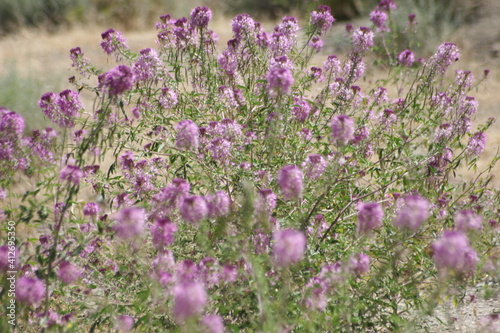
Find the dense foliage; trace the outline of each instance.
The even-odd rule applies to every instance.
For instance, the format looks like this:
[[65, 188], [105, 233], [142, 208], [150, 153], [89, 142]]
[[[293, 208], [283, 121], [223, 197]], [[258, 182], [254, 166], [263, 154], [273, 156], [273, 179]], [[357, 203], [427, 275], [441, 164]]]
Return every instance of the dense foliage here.
[[[12, 110], [0, 109], [0, 191], [5, 229], [0, 255], [2, 319], [9, 313], [8, 265], [16, 265], [17, 328], [22, 332], [45, 331], [232, 332], [353, 332], [411, 330], [424, 325], [423, 315], [432, 315], [439, 302], [449, 296], [460, 299], [467, 287], [482, 282], [486, 296], [498, 289], [500, 264], [498, 260], [500, 192], [487, 186], [492, 176], [481, 169], [472, 181], [458, 182], [454, 176], [459, 167], [473, 168], [486, 145], [489, 123], [471, 126], [479, 105], [470, 91], [488, 75], [477, 81], [469, 70], [452, 70], [461, 55], [457, 45], [443, 42], [429, 59], [419, 59], [412, 49], [397, 49], [390, 33], [397, 5], [390, 0], [382, 0], [370, 15], [372, 27], [346, 26], [346, 35], [351, 41], [351, 50], [343, 56], [318, 57], [325, 35], [335, 21], [327, 5], [310, 11], [309, 25], [301, 30], [295, 17], [286, 17], [269, 33], [249, 15], [241, 14], [232, 19], [233, 37], [222, 52], [215, 50], [216, 35], [208, 28], [212, 13], [207, 7], [196, 7], [188, 18], [175, 19], [167, 15], [160, 16], [156, 46], [134, 53], [121, 33], [112, 29], [103, 32], [101, 46], [110, 58], [110, 69], [95, 68], [78, 46], [70, 50], [72, 66], [79, 74], [69, 79], [74, 88], [41, 96], [39, 108], [57, 127], [24, 134], [24, 120]], [[12, 224], [29, 226], [36, 235], [15, 234], [15, 259], [8, 257]], [[376, 62], [387, 75], [371, 81], [366, 74]], [[418, 26], [418, 17], [410, 16], [404, 33], [410, 36]], [[490, 317], [477, 324], [488, 328], [499, 324]], [[93, 104], [84, 108], [83, 97], [93, 95]], [[4, 331], [13, 326], [2, 320]]]

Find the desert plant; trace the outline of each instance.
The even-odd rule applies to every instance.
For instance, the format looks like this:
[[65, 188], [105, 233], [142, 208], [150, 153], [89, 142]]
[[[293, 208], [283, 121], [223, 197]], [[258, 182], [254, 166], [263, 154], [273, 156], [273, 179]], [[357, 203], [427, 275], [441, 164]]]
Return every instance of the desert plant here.
[[[24, 137], [22, 117], [9, 110], [1, 108], [0, 171], [6, 236], [0, 263], [4, 288], [0, 294], [7, 317], [12, 302], [19, 331], [135, 331], [224, 332], [330, 331], [345, 332], [416, 329], [421, 314], [432, 314], [442, 297], [459, 296], [467, 287], [482, 282], [488, 288], [497, 288], [499, 264], [492, 251], [498, 247], [498, 206], [500, 191], [487, 187], [492, 176], [482, 169], [474, 180], [458, 184], [453, 181], [455, 171], [461, 164], [473, 168], [486, 144], [487, 123], [472, 130], [471, 121], [479, 107], [470, 92], [482, 79], [475, 81], [473, 73], [462, 70], [449, 73], [461, 54], [456, 44], [444, 42], [430, 58], [416, 62], [412, 49], [389, 50], [384, 40], [387, 18], [396, 14], [396, 3], [383, 0], [371, 14], [373, 27], [346, 27], [352, 47], [345, 56], [328, 55], [322, 63], [314, 63], [324, 35], [335, 23], [328, 6], [314, 8], [302, 36], [296, 18], [286, 16], [270, 34], [246, 13], [232, 19], [233, 38], [218, 55], [209, 22], [213, 13], [206, 7], [196, 7], [188, 18], [175, 19], [165, 14], [157, 24], [157, 47], [133, 52], [120, 32], [110, 29], [102, 34], [102, 48], [116, 64], [107, 69], [95, 68], [79, 47], [71, 49], [74, 89], [43, 94], [38, 103], [43, 112], [58, 128], [59, 140], [55, 141], [52, 128]], [[373, 47], [387, 49], [388, 56], [375, 61], [389, 69], [386, 76], [361, 87], [368, 66], [374, 63]], [[17, 193], [14, 175], [30, 169], [32, 189]], [[28, 239], [10, 230], [20, 223], [36, 226], [40, 237]], [[85, 90], [96, 96], [91, 110], [84, 110], [78, 93]], [[10, 322], [2, 321], [3, 329], [11, 328]]]

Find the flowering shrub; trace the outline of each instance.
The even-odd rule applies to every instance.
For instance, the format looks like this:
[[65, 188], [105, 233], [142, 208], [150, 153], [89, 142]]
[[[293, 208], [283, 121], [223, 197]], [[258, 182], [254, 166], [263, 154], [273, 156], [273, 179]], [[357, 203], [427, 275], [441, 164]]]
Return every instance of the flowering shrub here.
[[[432, 313], [439, 299], [482, 281], [487, 288], [498, 286], [499, 262], [493, 250], [497, 247], [500, 192], [487, 186], [492, 176], [483, 171], [472, 181], [457, 184], [453, 176], [460, 166], [474, 167], [487, 142], [486, 132], [490, 122], [473, 130], [472, 121], [479, 105], [469, 93], [475, 86], [472, 72], [449, 69], [461, 57], [457, 45], [444, 42], [428, 60], [415, 61], [414, 49], [391, 50], [382, 48], [397, 8], [393, 1], [383, 0], [371, 14], [372, 27], [346, 27], [353, 48], [344, 56], [329, 55], [322, 64], [315, 63], [324, 36], [335, 21], [329, 8], [323, 5], [311, 12], [309, 25], [300, 36], [297, 19], [287, 16], [270, 33], [245, 13], [232, 20], [233, 37], [219, 54], [215, 50], [216, 35], [208, 28], [212, 13], [207, 7], [196, 7], [189, 18], [159, 17], [157, 46], [133, 53], [122, 34], [111, 29], [102, 34], [102, 49], [117, 64], [109, 70], [95, 69], [78, 46], [69, 55], [80, 77], [70, 77], [74, 90], [43, 94], [38, 105], [57, 126], [25, 136], [23, 119], [12, 111], [0, 108], [0, 156], [2, 219], [20, 222], [37, 229], [35, 238], [17, 234], [20, 266], [17, 279], [18, 327], [27, 332], [43, 328], [66, 331], [183, 331], [187, 332], [368, 331], [408, 329], [420, 324], [419, 315]], [[378, 54], [377, 62], [391, 69], [385, 79], [363, 82], [368, 68]], [[85, 110], [81, 92], [94, 95], [93, 107]], [[24, 194], [15, 189], [21, 179], [32, 185]], [[0, 259], [2, 279], [7, 272], [6, 255]], [[2, 302], [9, 302], [5, 292], [1, 292]]]

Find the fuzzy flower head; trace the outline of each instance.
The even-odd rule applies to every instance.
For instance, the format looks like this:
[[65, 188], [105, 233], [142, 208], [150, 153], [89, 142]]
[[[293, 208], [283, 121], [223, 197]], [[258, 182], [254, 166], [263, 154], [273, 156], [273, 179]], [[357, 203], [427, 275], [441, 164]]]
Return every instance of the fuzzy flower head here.
[[338, 115], [333, 118], [331, 125], [332, 134], [332, 138], [333, 142], [335, 142], [337, 146], [344, 146], [350, 141], [354, 138], [354, 122], [349, 116], [345, 115]]
[[212, 16], [212, 11], [208, 8], [204, 6], [202, 7], [197, 6], [199, 7], [194, 8], [191, 13], [190, 16], [190, 21], [191, 27], [196, 28], [202, 29], [207, 27], [210, 20], [211, 20]]
[[223, 321], [221, 317], [217, 315], [207, 315], [202, 318], [201, 323], [205, 328], [204, 332], [209, 333], [224, 333], [224, 326]]
[[331, 14], [331, 10], [329, 6], [324, 5], [320, 5], [317, 9], [317, 11], [311, 11], [310, 22], [311, 24], [317, 32], [321, 35], [328, 31], [331, 27], [335, 20]]
[[207, 198], [208, 208], [209, 212], [208, 215], [210, 218], [214, 218], [221, 217], [228, 214], [230, 210], [230, 206], [231, 202], [229, 197], [224, 191], [218, 191], [214, 194], [208, 195]]
[[386, 12], [379, 10], [375, 10], [370, 13], [370, 19], [371, 21], [379, 31], [388, 31], [389, 29], [387, 28], [386, 23], [388, 16]]
[[454, 62], [458, 61], [460, 56], [459, 50], [455, 43], [447, 42], [439, 45], [437, 52], [429, 59], [428, 64], [439, 73], [443, 74], [450, 65]]
[[177, 225], [172, 222], [168, 219], [158, 219], [155, 223], [151, 228], [152, 240], [155, 249], [160, 250], [166, 247], [171, 245], [174, 241], [174, 235], [177, 230]]
[[272, 97], [283, 95], [288, 95], [291, 93], [291, 89], [294, 82], [293, 74], [290, 69], [281, 67], [272, 67], [267, 74], [266, 78], [268, 83], [267, 91]]
[[422, 197], [414, 195], [416, 196], [406, 196], [404, 199], [405, 203], [401, 208], [394, 222], [397, 227], [414, 231], [418, 230], [423, 222], [429, 217], [430, 204], [428, 200]]
[[274, 262], [276, 266], [281, 267], [287, 267], [302, 260], [306, 246], [306, 238], [303, 232], [291, 229], [283, 229], [285, 230], [280, 230], [273, 233], [273, 237], [274, 243], [273, 250]]
[[475, 269], [478, 259], [476, 251], [469, 246], [469, 242], [466, 236], [462, 232], [456, 231], [445, 231], [439, 239], [435, 241], [432, 245], [434, 256], [434, 261], [436, 265], [441, 272], [446, 272], [450, 270], [453, 270], [461, 272], [469, 272]]
[[348, 260], [347, 267], [348, 271], [351, 272], [356, 275], [359, 276], [369, 271], [370, 265], [370, 257], [367, 255], [363, 253], [357, 253], [359, 254], [353, 256]]
[[99, 212], [99, 207], [96, 203], [90, 202], [85, 205], [83, 210], [84, 216], [97, 216]]
[[375, 202], [373, 203], [362, 203], [358, 204], [357, 208], [358, 212], [358, 225], [357, 229], [359, 234], [368, 234], [372, 231], [382, 226], [382, 222], [384, 215], [384, 213], [381, 205]]
[[116, 96], [120, 95], [129, 90], [131, 90], [135, 82], [135, 77], [134, 73], [131, 68], [125, 65], [121, 65], [112, 69], [106, 73], [99, 75], [98, 79], [99, 83], [99, 89], [104, 92], [111, 96]]
[[292, 108], [292, 115], [296, 118], [298, 122], [302, 122], [301, 123], [305, 121], [309, 115], [311, 111], [311, 106], [309, 102], [308, 102], [304, 99], [300, 97], [294, 97], [294, 104]]
[[360, 27], [353, 32], [351, 38], [352, 38], [353, 46], [355, 51], [361, 53], [365, 52], [372, 48], [374, 45], [374, 40], [373, 42], [374, 34], [373, 32], [370, 28], [366, 27]]
[[236, 39], [238, 40], [245, 39], [252, 39], [256, 32], [256, 23], [253, 18], [252, 18], [247, 14], [238, 14], [232, 21], [232, 30]]
[[114, 229], [119, 237], [124, 239], [128, 239], [140, 235], [143, 231], [145, 226], [146, 216], [146, 211], [142, 208], [132, 207], [130, 208], [124, 208], [118, 211], [115, 218], [117, 222]]
[[118, 332], [126, 333], [131, 332], [135, 323], [134, 318], [128, 315], [121, 315], [117, 318], [116, 323], [116, 328], [120, 331]]
[[302, 168], [304, 171], [307, 178], [313, 179], [313, 180], [318, 178], [323, 174], [326, 169], [327, 163], [325, 159], [321, 155], [317, 154], [310, 154], [302, 164]]
[[150, 48], [147, 48], [140, 51], [141, 55], [133, 67], [133, 71], [135, 75], [137, 81], [146, 81], [154, 78], [158, 70], [161, 66], [161, 62], [159, 58], [158, 53], [154, 50]]
[[197, 150], [199, 145], [199, 128], [195, 123], [188, 119], [179, 122], [176, 126], [177, 132], [176, 144], [177, 148], [185, 150]]
[[301, 170], [297, 166], [293, 165], [287, 165], [280, 169], [278, 173], [277, 181], [282, 193], [285, 200], [291, 200], [298, 199], [302, 197], [303, 189], [303, 174]]
[[59, 178], [62, 180], [65, 180], [75, 185], [79, 185], [80, 180], [84, 175], [83, 171], [78, 167], [74, 165], [67, 165], [61, 170]]
[[484, 151], [486, 143], [486, 134], [483, 132], [478, 132], [471, 137], [467, 146], [466, 150], [469, 156], [478, 156]]
[[[110, 55], [118, 51], [118, 50], [122, 50], [127, 48], [126, 44], [126, 40], [123, 36], [121, 32], [109, 29], [101, 34], [102, 39], [101, 46], [106, 54]], [[116, 56], [119, 58], [119, 54], [117, 52]]]
[[82, 273], [80, 269], [78, 267], [71, 263], [66, 261], [64, 261], [59, 265], [59, 269], [57, 273], [58, 278], [65, 284], [69, 284], [81, 278], [82, 277]]
[[411, 67], [414, 63], [415, 61], [415, 57], [413, 52], [409, 50], [403, 50], [398, 56], [398, 61], [401, 66]]
[[323, 40], [316, 36], [313, 36], [308, 44], [308, 46], [315, 50], [315, 52], [320, 52], [324, 45], [324, 44]]
[[52, 121], [58, 125], [65, 128], [71, 128], [75, 126], [75, 120], [83, 107], [79, 99], [78, 93], [70, 90], [64, 90], [58, 95], [51, 92], [43, 94], [39, 102], [39, 106], [47, 117]]
[[28, 306], [33, 306], [37, 307], [42, 301], [45, 296], [45, 285], [43, 281], [36, 278], [31, 278], [24, 276], [16, 279], [16, 298], [19, 302], [24, 304]]
[[482, 222], [482, 218], [473, 211], [471, 210], [461, 210], [455, 214], [454, 220], [456, 229], [459, 231], [464, 232], [470, 229], [480, 229], [483, 227]]
[[201, 314], [202, 311], [208, 301], [208, 296], [202, 283], [198, 282], [179, 283], [173, 290], [174, 300], [173, 314], [175, 319], [178, 323], [182, 323], [187, 319]]
[[189, 196], [184, 199], [180, 207], [180, 211], [183, 218], [187, 223], [195, 224], [206, 218], [208, 215], [209, 211], [206, 199], [200, 196]]

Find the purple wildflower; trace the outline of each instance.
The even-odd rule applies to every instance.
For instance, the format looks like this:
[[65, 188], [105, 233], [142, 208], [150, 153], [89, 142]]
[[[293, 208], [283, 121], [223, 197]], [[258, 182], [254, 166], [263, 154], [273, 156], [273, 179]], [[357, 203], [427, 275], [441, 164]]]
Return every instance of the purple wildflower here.
[[228, 214], [230, 209], [230, 204], [231, 204], [229, 196], [225, 192], [221, 191], [217, 191], [216, 193], [207, 196], [208, 208], [208, 216], [211, 218], [221, 217]]
[[353, 44], [355, 52], [359, 52], [361, 53], [367, 51], [373, 47], [374, 45], [374, 41], [373, 43], [374, 34], [372, 30], [371, 32], [371, 29], [367, 27], [360, 27], [353, 32], [352, 37]]
[[132, 88], [135, 82], [135, 76], [133, 71], [127, 65], [121, 65], [117, 67], [112, 69], [106, 73], [99, 75], [98, 79], [99, 83], [99, 89], [104, 92], [105, 92], [111, 96], [115, 96], [120, 95]]
[[467, 97], [463, 98], [459, 101], [458, 112], [460, 114], [470, 116], [476, 113], [478, 108], [478, 104], [477, 100], [473, 97], [469, 96], [465, 96]]
[[99, 212], [99, 207], [96, 203], [90, 202], [85, 205], [83, 210], [84, 216], [97, 216]]
[[211, 20], [212, 16], [212, 11], [208, 8], [204, 6], [202, 7], [198, 6], [191, 11], [190, 18], [190, 23], [193, 28], [197, 28], [202, 29], [207, 27], [210, 20]]
[[170, 109], [177, 105], [178, 103], [178, 99], [177, 94], [173, 90], [168, 87], [164, 87], [161, 91], [161, 94], [159, 98], [159, 102], [162, 106], [162, 107], [166, 109]]
[[249, 38], [252, 39], [256, 31], [256, 22], [247, 14], [238, 14], [232, 21], [232, 30], [236, 39], [240, 40], [244, 38], [247, 39]]
[[454, 62], [459, 60], [460, 54], [459, 50], [455, 43], [451, 43], [447, 42], [439, 45], [437, 52], [430, 58], [428, 62], [430, 66], [438, 72], [438, 73], [443, 74], [450, 65]]
[[72, 65], [70, 66], [77, 68], [83, 76], [85, 73], [86, 68], [90, 65], [90, 63], [89, 59], [85, 58], [83, 52], [80, 47], [77, 47], [70, 50], [70, 58], [72, 61]]
[[330, 29], [332, 25], [335, 21], [334, 17], [331, 14], [331, 10], [329, 6], [323, 5], [319, 5], [317, 11], [311, 11], [310, 24], [318, 31], [320, 35], [324, 33]]
[[[101, 43], [101, 46], [106, 53], [106, 54], [110, 55], [114, 53], [118, 50], [126, 49], [127, 48], [126, 44], [126, 40], [120, 32], [112, 29], [108, 29], [108, 30], [102, 33], [101, 36], [103, 40]], [[116, 55], [117, 59], [119, 58], [118, 52]]]
[[408, 229], [412, 231], [418, 230], [423, 222], [429, 217], [430, 204], [428, 200], [422, 197], [414, 195], [416, 196], [407, 196], [404, 198], [405, 204], [401, 208], [394, 222], [397, 227]]
[[459, 231], [465, 232], [469, 229], [479, 229], [483, 228], [481, 216], [477, 215], [474, 211], [470, 210], [461, 210], [455, 214], [454, 220], [456, 229]]
[[415, 58], [414, 53], [410, 50], [403, 50], [398, 56], [398, 60], [399, 64], [403, 66], [410, 67], [414, 64], [415, 60]]
[[331, 124], [332, 136], [332, 140], [339, 146], [343, 146], [345, 145], [354, 138], [354, 123], [352, 119], [346, 115], [339, 115], [334, 117]]
[[147, 48], [140, 51], [141, 55], [133, 67], [133, 71], [137, 81], [146, 81], [154, 78], [157, 71], [160, 66], [161, 68], [161, 62], [156, 51], [150, 48]]
[[52, 92], [46, 93], [42, 96], [38, 104], [46, 116], [52, 121], [62, 127], [71, 128], [75, 126], [75, 119], [79, 114], [80, 111], [83, 107], [79, 99], [78, 93], [70, 90], [65, 90], [58, 95]]
[[177, 226], [172, 222], [168, 219], [158, 219], [155, 223], [151, 228], [152, 237], [152, 241], [155, 249], [160, 250], [167, 246], [171, 245], [174, 241], [174, 235], [177, 230]]
[[74, 184], [75, 185], [79, 185], [80, 180], [84, 175], [83, 171], [78, 167], [74, 165], [66, 165], [61, 171], [59, 177], [61, 180], [65, 180]]
[[145, 226], [146, 216], [146, 211], [142, 208], [131, 207], [129, 208], [124, 208], [117, 212], [115, 219], [118, 223], [113, 227], [118, 236], [124, 239], [128, 239], [140, 235], [143, 231]]
[[389, 30], [386, 25], [385, 26], [388, 17], [386, 12], [378, 10], [375, 10], [370, 13], [370, 19], [372, 23], [376, 26], [379, 31], [387, 31]]
[[331, 72], [333, 76], [334, 77], [341, 72], [341, 63], [337, 56], [335, 55], [329, 55], [326, 61], [324, 62], [323, 67], [323, 73], [327, 73]]
[[291, 70], [287, 68], [276, 67], [272, 67], [267, 74], [266, 78], [268, 82], [267, 92], [273, 97], [283, 95], [288, 95], [291, 93], [291, 89], [294, 82], [294, 79]]
[[370, 267], [370, 257], [367, 255], [363, 253], [357, 253], [359, 254], [353, 256], [349, 259], [347, 264], [348, 270], [358, 276], [368, 272], [368, 271]]
[[312, 37], [308, 44], [309, 46], [310, 47], [316, 51], [314, 52], [320, 52], [324, 45], [324, 44], [323, 40], [316, 36]]
[[371, 203], [362, 203], [358, 204], [357, 208], [358, 212], [358, 225], [357, 229], [358, 233], [363, 234], [368, 234], [373, 230], [379, 228], [382, 224], [382, 220], [384, 216], [384, 213], [381, 205], [375, 202]]
[[179, 284], [175, 287], [173, 292], [174, 296], [174, 301], [173, 314], [177, 322], [180, 323], [191, 317], [199, 315], [202, 311], [208, 301], [208, 297], [203, 285], [198, 282], [188, 282]]
[[485, 148], [486, 142], [486, 136], [484, 132], [478, 132], [471, 137], [466, 148], [468, 155], [473, 156], [478, 156], [482, 153]]
[[302, 122], [301, 123], [305, 121], [309, 115], [311, 111], [311, 105], [304, 98], [300, 97], [294, 97], [294, 105], [292, 109], [292, 115], [296, 118], [298, 122]]
[[437, 142], [445, 141], [451, 138], [451, 137], [453, 133], [453, 126], [448, 123], [444, 123], [446, 124], [442, 124], [437, 128], [436, 129], [434, 133], [434, 140]]
[[303, 187], [303, 174], [301, 170], [297, 166], [293, 165], [288, 165], [281, 168], [278, 173], [277, 181], [282, 193], [285, 200], [289, 200], [298, 199], [302, 197]]
[[205, 198], [200, 196], [189, 196], [184, 199], [180, 207], [180, 211], [183, 218], [187, 223], [195, 224], [199, 222], [207, 217], [209, 212], [207, 202]]
[[275, 193], [270, 189], [261, 189], [258, 193], [254, 203], [255, 207], [255, 211], [258, 213], [266, 213], [270, 215], [276, 207], [276, 201], [277, 197]]
[[439, 270], [445, 272], [448, 270], [454, 270], [462, 272], [466, 272], [474, 270], [478, 261], [477, 252], [469, 246], [469, 242], [467, 238], [463, 233], [456, 231], [445, 231], [440, 238], [433, 243], [432, 246], [434, 254], [434, 261]]
[[302, 164], [301, 166], [305, 173], [306, 177], [314, 180], [318, 178], [323, 174], [326, 169], [326, 167], [327, 163], [323, 157], [323, 156], [316, 154], [310, 154]]
[[58, 272], [57, 273], [58, 278], [65, 284], [69, 284], [81, 278], [82, 274], [81, 270], [78, 267], [71, 263], [67, 261], [64, 261], [60, 263]]
[[201, 321], [201, 324], [205, 327], [204, 332], [209, 333], [224, 333], [224, 325], [221, 317], [217, 315], [205, 315]]
[[397, 5], [395, 4], [393, 0], [381, 0], [377, 6], [376, 9], [379, 10], [389, 12], [389, 11], [397, 9]]
[[291, 265], [300, 261], [303, 257], [306, 246], [306, 238], [303, 232], [291, 229], [283, 229], [285, 230], [280, 230], [273, 233], [273, 238], [274, 242], [273, 251], [274, 261], [277, 267], [287, 267]]
[[120, 332], [127, 333], [132, 331], [135, 322], [133, 317], [132, 317], [128, 315], [121, 315], [117, 318], [117, 322], [116, 324], [117, 328]]
[[284, 34], [284, 35], [288, 37], [288, 38], [295, 39], [296, 35], [296, 33], [299, 29], [299, 27], [296, 17], [287, 16], [282, 19], [282, 20], [275, 29], [275, 32]]
[[197, 150], [199, 145], [199, 131], [198, 127], [195, 123], [188, 119], [179, 122], [176, 126], [177, 131], [176, 145], [179, 149], [190, 150]]
[[26, 305], [31, 306], [39, 306], [45, 296], [45, 286], [43, 281], [36, 278], [31, 278], [24, 276], [17, 279], [16, 284], [16, 299], [20, 302]]

